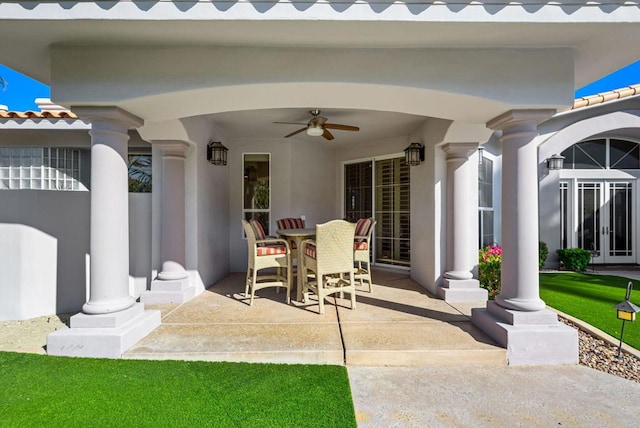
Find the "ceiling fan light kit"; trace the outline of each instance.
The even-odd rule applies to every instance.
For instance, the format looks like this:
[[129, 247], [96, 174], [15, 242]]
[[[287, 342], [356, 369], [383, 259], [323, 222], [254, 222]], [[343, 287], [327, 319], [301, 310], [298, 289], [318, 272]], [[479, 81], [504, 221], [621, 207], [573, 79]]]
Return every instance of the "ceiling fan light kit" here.
[[312, 136], [322, 136], [324, 132], [324, 128], [323, 130], [322, 127], [308, 127], [306, 130], [307, 135]]

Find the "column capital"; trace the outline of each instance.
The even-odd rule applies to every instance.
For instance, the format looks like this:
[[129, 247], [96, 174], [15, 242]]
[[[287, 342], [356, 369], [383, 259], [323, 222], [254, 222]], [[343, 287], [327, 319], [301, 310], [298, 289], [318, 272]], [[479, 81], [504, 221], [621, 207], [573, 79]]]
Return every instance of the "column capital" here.
[[461, 159], [466, 160], [474, 153], [478, 150], [479, 143], [448, 143], [442, 146], [442, 150], [447, 154], [447, 160], [457, 159]]
[[153, 147], [161, 150], [163, 156], [173, 156], [184, 157], [185, 152], [187, 151], [190, 146], [189, 143], [179, 140], [152, 140], [151, 142]]
[[511, 110], [504, 113], [487, 122], [486, 125], [489, 129], [496, 130], [506, 130], [514, 125], [525, 124], [533, 124], [536, 126], [540, 123], [548, 119], [554, 115], [556, 111], [552, 109], [524, 109], [522, 110]]
[[127, 129], [140, 127], [144, 124], [144, 120], [118, 107], [112, 106], [73, 106], [73, 112], [77, 114], [82, 119], [90, 120], [90, 122], [108, 120], [118, 122], [126, 126]]

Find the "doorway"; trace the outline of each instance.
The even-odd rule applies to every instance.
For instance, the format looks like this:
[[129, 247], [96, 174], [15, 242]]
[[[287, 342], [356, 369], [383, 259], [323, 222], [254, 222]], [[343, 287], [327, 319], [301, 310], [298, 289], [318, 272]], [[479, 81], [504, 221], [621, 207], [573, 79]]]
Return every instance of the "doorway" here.
[[635, 202], [634, 181], [582, 180], [561, 183], [561, 208], [563, 247], [577, 247], [589, 250], [592, 254], [592, 263], [599, 264], [608, 264], [631, 263], [635, 262], [635, 219], [636, 215]]

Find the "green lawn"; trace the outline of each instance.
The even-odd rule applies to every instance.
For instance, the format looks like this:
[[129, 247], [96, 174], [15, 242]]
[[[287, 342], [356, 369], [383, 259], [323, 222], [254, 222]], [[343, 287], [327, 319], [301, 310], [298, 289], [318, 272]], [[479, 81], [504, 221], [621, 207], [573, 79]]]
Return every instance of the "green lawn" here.
[[356, 423], [346, 368], [341, 366], [263, 364], [92, 359], [57, 357], [0, 351], [0, 427], [59, 426], [134, 427], [315, 427], [355, 427]]
[[[540, 295], [547, 305], [580, 319], [619, 339], [622, 325], [622, 321], [616, 318], [615, 305], [625, 300], [626, 289], [629, 279], [615, 276], [593, 275], [570, 272], [565, 273], [545, 273], [540, 275]], [[626, 322], [624, 342], [635, 348], [640, 350], [640, 318], [634, 322]], [[631, 295], [631, 302], [640, 306], [640, 283], [632, 280], [635, 290]]]

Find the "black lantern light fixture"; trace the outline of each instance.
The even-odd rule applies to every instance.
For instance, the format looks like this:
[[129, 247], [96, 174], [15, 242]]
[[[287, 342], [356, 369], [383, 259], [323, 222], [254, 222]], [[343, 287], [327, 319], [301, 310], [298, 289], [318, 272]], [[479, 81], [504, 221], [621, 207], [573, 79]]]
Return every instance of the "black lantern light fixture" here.
[[224, 146], [221, 142], [215, 142], [211, 141], [207, 146], [207, 159], [211, 164], [216, 165], [227, 165], [227, 156], [228, 148]]
[[563, 168], [563, 164], [565, 157], [561, 155], [557, 154], [554, 154], [546, 160], [548, 170], [560, 170]]
[[425, 160], [425, 148], [422, 144], [418, 143], [412, 143], [404, 150], [405, 154], [405, 164], [411, 166], [415, 166], [420, 165], [421, 162]]

